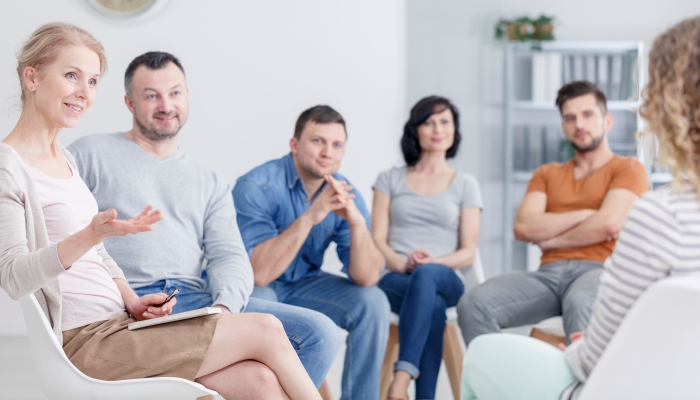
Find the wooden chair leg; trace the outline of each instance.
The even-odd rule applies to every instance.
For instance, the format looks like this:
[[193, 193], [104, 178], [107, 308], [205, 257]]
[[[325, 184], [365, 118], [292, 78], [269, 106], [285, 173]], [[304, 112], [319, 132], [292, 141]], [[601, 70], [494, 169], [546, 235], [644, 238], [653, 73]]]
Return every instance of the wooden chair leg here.
[[319, 392], [323, 400], [333, 400], [333, 396], [328, 384], [326, 380], [324, 380], [324, 381], [320, 387]]
[[566, 342], [565, 338], [563, 337], [548, 334], [534, 327], [531, 332], [531, 337], [543, 341], [552, 345], [557, 348], [559, 344], [565, 344]]
[[398, 358], [398, 326], [391, 324], [385, 355], [380, 374], [380, 399], [386, 399], [393, 375], [394, 364]]
[[455, 400], [460, 400], [460, 393], [462, 365], [464, 354], [462, 349], [458, 332], [454, 323], [449, 323], [445, 326], [443, 350], [443, 359], [445, 364], [453, 395]]

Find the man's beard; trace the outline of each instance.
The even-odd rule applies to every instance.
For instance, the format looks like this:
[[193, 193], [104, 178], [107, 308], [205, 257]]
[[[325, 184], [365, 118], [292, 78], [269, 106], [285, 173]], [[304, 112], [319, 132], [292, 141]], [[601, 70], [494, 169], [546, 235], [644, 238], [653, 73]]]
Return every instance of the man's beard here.
[[[155, 141], [162, 141], [170, 139], [176, 136], [181, 128], [182, 127], [179, 123], [179, 115], [175, 115], [178, 121], [178, 125], [176, 129], [172, 132], [168, 133], [159, 131], [155, 126], [155, 124], [153, 124], [149, 127], [143, 124], [137, 116], [136, 116], [135, 120], [138, 127], [143, 136], [150, 140]], [[156, 113], [153, 117], [155, 118], [162, 115], [168, 115], [164, 113]]]
[[605, 133], [603, 134], [597, 138], [593, 139], [593, 140], [588, 146], [584, 147], [582, 147], [578, 145], [573, 141], [569, 141], [569, 142], [576, 152], [582, 154], [596, 150], [601, 144], [603, 141], [605, 137]]

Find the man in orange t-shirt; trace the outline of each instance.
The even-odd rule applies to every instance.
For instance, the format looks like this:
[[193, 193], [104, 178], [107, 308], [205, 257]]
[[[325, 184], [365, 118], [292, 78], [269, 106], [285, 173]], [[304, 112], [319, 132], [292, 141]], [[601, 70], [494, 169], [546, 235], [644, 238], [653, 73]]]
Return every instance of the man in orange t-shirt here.
[[540, 269], [535, 272], [514, 272], [494, 278], [464, 295], [458, 306], [459, 321], [466, 344], [481, 334], [498, 332], [502, 328], [532, 324], [553, 316], [562, 315], [568, 343], [570, 333], [584, 331], [587, 326], [605, 259], [611, 254], [617, 237], [633, 204], [640, 195], [649, 190], [649, 183], [644, 166], [635, 158], [615, 155], [608, 144], [607, 135], [613, 124], [613, 116], [608, 113], [604, 94], [593, 83], [581, 81], [568, 84], [559, 90], [556, 103], [561, 113], [563, 133], [576, 152], [571, 162], [543, 165], [535, 171], [517, 214], [514, 229], [516, 238], [537, 244], [543, 251]]

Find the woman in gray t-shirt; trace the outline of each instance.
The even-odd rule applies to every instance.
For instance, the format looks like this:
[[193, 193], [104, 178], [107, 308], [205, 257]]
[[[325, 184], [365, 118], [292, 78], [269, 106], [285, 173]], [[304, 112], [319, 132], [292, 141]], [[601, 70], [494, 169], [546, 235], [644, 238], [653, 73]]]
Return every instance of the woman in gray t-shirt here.
[[416, 379], [416, 398], [433, 400], [441, 361], [446, 308], [456, 305], [464, 290], [460, 274], [455, 270], [471, 266], [476, 253], [482, 201], [478, 184], [470, 175], [457, 172], [448, 166], [446, 160], [456, 155], [460, 140], [458, 112], [448, 99], [432, 96], [420, 100], [412, 109], [409, 121], [405, 125], [401, 146], [407, 166], [381, 172], [374, 186], [374, 200], [372, 218], [374, 240], [385, 258], [388, 271], [377, 284], [387, 295], [393, 312], [399, 314], [399, 359], [395, 366], [395, 375], [389, 391], [389, 399], [406, 399], [410, 379]]

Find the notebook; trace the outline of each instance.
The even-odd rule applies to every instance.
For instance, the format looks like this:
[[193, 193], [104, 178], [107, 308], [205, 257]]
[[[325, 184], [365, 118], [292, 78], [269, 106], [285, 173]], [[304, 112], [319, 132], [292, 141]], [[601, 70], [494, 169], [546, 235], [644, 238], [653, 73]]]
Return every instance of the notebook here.
[[215, 314], [219, 314], [223, 311], [218, 307], [206, 307], [181, 313], [168, 315], [163, 317], [139, 321], [128, 324], [128, 330], [134, 330], [157, 325], [188, 319]]

